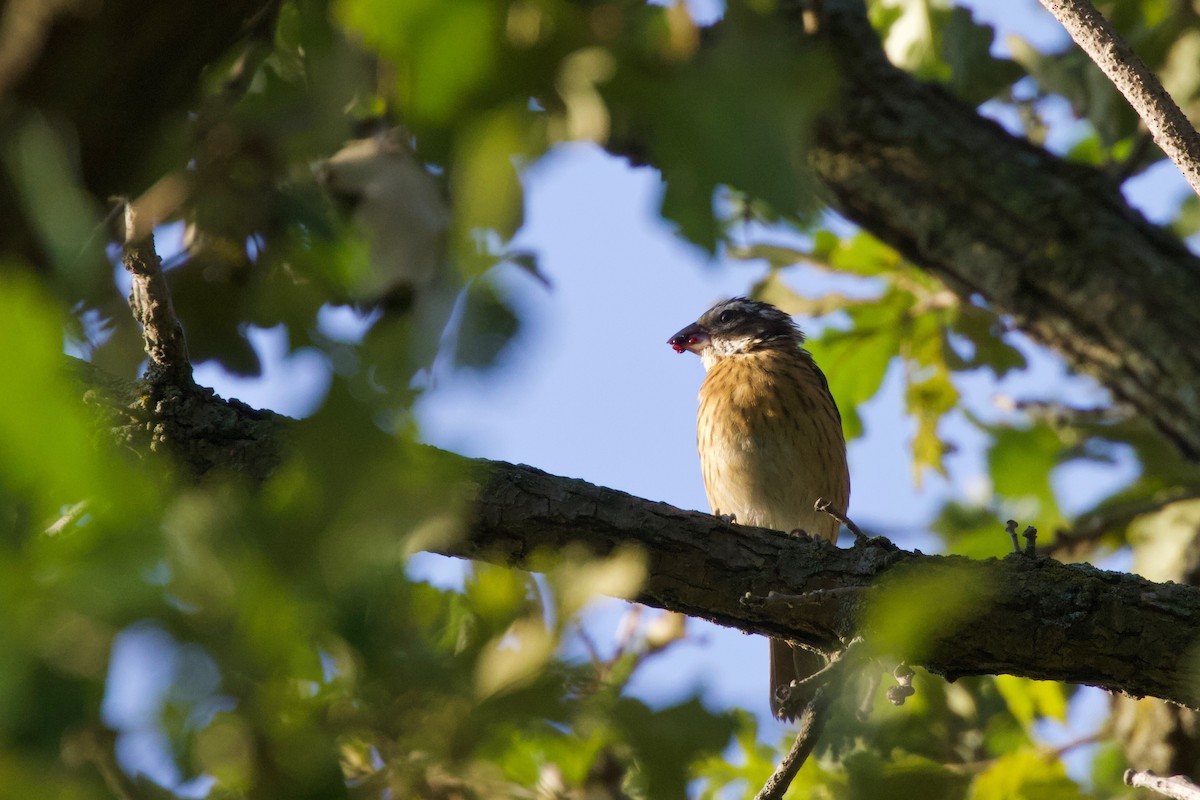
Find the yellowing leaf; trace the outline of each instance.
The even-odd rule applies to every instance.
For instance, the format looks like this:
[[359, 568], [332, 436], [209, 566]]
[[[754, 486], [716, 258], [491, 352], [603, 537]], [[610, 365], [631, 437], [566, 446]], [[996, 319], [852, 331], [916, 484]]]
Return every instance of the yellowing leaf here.
[[1078, 785], [1069, 779], [1060, 760], [1050, 759], [1035, 751], [1025, 750], [1001, 757], [976, 778], [971, 787], [969, 800], [1079, 800], [1084, 797]]
[[1028, 726], [1038, 717], [1045, 717], [1063, 721], [1066, 715], [1066, 697], [1061, 684], [1048, 681], [1037, 681], [1010, 675], [998, 675], [995, 679], [995, 686], [1006, 702], [1010, 711], [1023, 725]]
[[527, 618], [516, 621], [507, 632], [491, 641], [483, 650], [476, 665], [475, 685], [477, 698], [485, 698], [517, 688], [531, 680], [544, 668], [554, 651], [555, 641], [540, 619]]
[[592, 599], [601, 595], [613, 597], [632, 598], [643, 583], [646, 573], [644, 554], [639, 550], [631, 548], [622, 548], [606, 558], [574, 558], [568, 553], [564, 559], [547, 574], [558, 601], [560, 613], [565, 617], [570, 617], [578, 613]]

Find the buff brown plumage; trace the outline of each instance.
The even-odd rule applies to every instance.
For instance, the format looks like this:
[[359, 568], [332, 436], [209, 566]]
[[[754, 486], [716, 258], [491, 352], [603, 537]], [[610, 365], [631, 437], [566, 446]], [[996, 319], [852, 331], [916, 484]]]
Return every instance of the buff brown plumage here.
[[[839, 414], [823, 374], [802, 345], [804, 336], [788, 316], [773, 306], [741, 297], [719, 303], [668, 341], [678, 352], [695, 351], [708, 371], [699, 393], [698, 447], [704, 484], [710, 507], [714, 514], [733, 515], [738, 523], [789, 531], [798, 530], [833, 541], [840, 525], [834, 518], [813, 508], [818, 498], [828, 499], [832, 507], [845, 514], [850, 490], [845, 444]], [[780, 716], [780, 689], [820, 668], [821, 658], [779, 640], [771, 640], [771, 710]]]

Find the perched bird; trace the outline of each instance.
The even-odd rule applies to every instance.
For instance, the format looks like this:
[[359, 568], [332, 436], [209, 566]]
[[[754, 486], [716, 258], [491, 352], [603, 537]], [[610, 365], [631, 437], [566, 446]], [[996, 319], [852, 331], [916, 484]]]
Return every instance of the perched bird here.
[[[679, 353], [690, 351], [699, 355], [707, 372], [699, 393], [698, 448], [707, 499], [714, 514], [734, 516], [735, 522], [787, 531], [798, 530], [833, 541], [840, 525], [834, 517], [813, 508], [818, 498], [826, 498], [834, 509], [846, 513], [850, 491], [845, 442], [839, 413], [824, 376], [802, 344], [805, 336], [788, 315], [772, 305], [739, 297], [718, 303], [667, 341]], [[770, 676], [772, 713], [783, 717], [780, 692], [794, 680], [809, 676], [825, 663], [821, 656], [772, 638]]]

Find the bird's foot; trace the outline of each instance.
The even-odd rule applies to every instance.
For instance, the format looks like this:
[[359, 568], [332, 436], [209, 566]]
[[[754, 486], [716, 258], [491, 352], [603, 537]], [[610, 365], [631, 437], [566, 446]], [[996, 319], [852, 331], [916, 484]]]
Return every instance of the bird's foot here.
[[822, 497], [815, 502], [814, 507], [817, 511], [823, 512], [833, 517], [840, 523], [846, 526], [855, 537], [855, 546], [862, 545], [869, 541], [871, 537], [867, 535], [845, 514], [832, 507], [831, 502]]

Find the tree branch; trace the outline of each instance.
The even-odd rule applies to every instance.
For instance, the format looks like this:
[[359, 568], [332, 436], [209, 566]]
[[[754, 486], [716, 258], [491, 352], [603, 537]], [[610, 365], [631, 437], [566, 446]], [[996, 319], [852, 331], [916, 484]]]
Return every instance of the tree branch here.
[[[645, 553], [648, 578], [631, 600], [750, 632], [790, 639], [827, 652], [839, 650], [859, 632], [871, 602], [934, 602], [959, 611], [967, 595], [987, 598], [960, 616], [958, 625], [927, 632], [929, 641], [915, 651], [889, 654], [952, 680], [966, 675], [1007, 673], [1031, 678], [1087, 684], [1137, 696], [1152, 696], [1200, 708], [1200, 670], [1193, 657], [1200, 645], [1200, 587], [1153, 583], [1140, 577], [1019, 554], [988, 561], [906, 552], [879, 538], [843, 550], [827, 542], [744, 525], [731, 525], [706, 513], [688, 511], [532, 468], [438, 453], [473, 474], [472, 505], [457, 538], [424, 547], [435, 552], [526, 569], [535, 568], [540, 556], [581, 546], [599, 555], [630, 546]], [[88, 387], [87, 398], [112, 421], [114, 437], [127, 447], [154, 447], [143, 432], [148, 428], [184, 432], [169, 441], [182, 466], [198, 476], [214, 469], [262, 480], [280, 463], [283, 442], [305, 424], [214, 397], [209, 389], [165, 398], [148, 409], [137, 405], [146, 394], [144, 381], [126, 385], [80, 362], [76, 370]], [[961, 597], [898, 596], [889, 587], [914, 580], [964, 586]], [[817, 597], [820, 602], [768, 602], [771, 593]], [[380, 446], [392, 446], [392, 440], [380, 433]]]
[[1127, 769], [1123, 777], [1125, 784], [1132, 787], [1148, 789], [1175, 800], [1200, 800], [1200, 788], [1187, 777], [1182, 775], [1176, 775], [1167, 777], [1159, 776], [1151, 772]]
[[1200, 135], [1163, 87], [1157, 77], [1088, 0], [1040, 0], [1041, 4], [1061, 23], [1075, 42], [1104, 73], [1127, 100], [1147, 127], [1154, 141], [1177, 166], [1196, 194], [1200, 196]]
[[154, 243], [152, 221], [138, 219], [135, 204], [125, 203], [125, 225], [126, 237], [123, 260], [124, 266], [132, 277], [129, 301], [132, 313], [141, 326], [146, 351], [150, 359], [148, 376], [152, 384], [169, 384], [189, 387], [193, 386], [191, 366], [181, 323], [175, 313], [170, 293]]
[[821, 124], [810, 163], [839, 211], [939, 278], [966, 300], [981, 297], [996, 310], [1012, 316], [1024, 333], [1061, 354], [1074, 369], [1092, 375], [1159, 429], [1182, 453], [1194, 458], [1200, 449], [1200, 345], [1193, 333], [1200, 328], [1200, 310], [1191, 299], [1200, 296], [1200, 260], [1170, 233], [1150, 223], [1121, 198], [1118, 184], [1098, 171], [1059, 158], [1011, 134], [936, 86], [920, 83], [888, 61], [864, 14], [828, 11], [821, 35], [836, 56], [844, 80], [840, 99]]
[[[965, 587], [988, 587], [988, 597], [959, 626], [930, 633], [931, 641], [918, 652], [892, 654], [951, 679], [966, 675], [1008, 673], [1032, 678], [1088, 684], [1136, 695], [1152, 695], [1193, 707], [1200, 706], [1200, 675], [1190, 656], [1200, 644], [1200, 588], [1154, 584], [1139, 577], [1021, 555], [983, 561], [905, 552], [880, 539], [848, 549], [744, 525], [733, 527], [707, 514], [685, 511], [527, 467], [482, 462], [490, 477], [480, 485], [475, 511], [462, 540], [435, 548], [445, 554], [528, 568], [537, 551], [560, 551], [569, 543], [583, 543], [598, 554], [634, 544], [647, 554], [649, 578], [633, 600], [747, 631], [792, 639], [831, 652], [857, 633], [873, 593], [861, 591], [827, 592], [826, 602], [808, 604], [758, 603], [773, 591], [794, 593], [879, 586], [915, 578], [947, 579]], [[962, 598], [938, 598], [951, 607]]]

